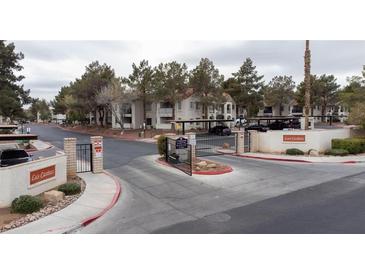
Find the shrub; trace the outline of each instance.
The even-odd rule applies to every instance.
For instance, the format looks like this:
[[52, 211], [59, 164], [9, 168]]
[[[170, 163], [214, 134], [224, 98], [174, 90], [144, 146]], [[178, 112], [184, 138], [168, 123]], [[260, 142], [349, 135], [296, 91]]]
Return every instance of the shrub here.
[[17, 213], [27, 214], [35, 212], [40, 210], [43, 206], [42, 200], [40, 198], [31, 196], [29, 195], [23, 195], [13, 200], [13, 201], [11, 205], [11, 211]]
[[348, 121], [349, 124], [353, 124], [361, 126], [364, 130], [365, 128], [365, 104], [363, 103], [356, 103], [355, 105], [351, 107], [351, 110], [349, 114]]
[[330, 149], [326, 151], [325, 150], [325, 155], [340, 156], [346, 156], [350, 153], [346, 150], [344, 149]]
[[157, 141], [158, 152], [161, 156], [165, 156], [166, 154], [166, 141], [167, 137], [163, 135], [159, 136], [159, 137]]
[[302, 150], [295, 148], [289, 148], [291, 149], [287, 149], [286, 152], [287, 155], [304, 155], [304, 152]]
[[81, 192], [81, 186], [79, 184], [75, 183], [65, 183], [67, 184], [60, 185], [58, 188], [58, 190], [62, 192], [66, 195], [73, 195], [77, 194]]
[[351, 154], [356, 154], [360, 153], [365, 152], [365, 139], [361, 138], [347, 138], [345, 139], [332, 139], [332, 149], [342, 149], [346, 150]]

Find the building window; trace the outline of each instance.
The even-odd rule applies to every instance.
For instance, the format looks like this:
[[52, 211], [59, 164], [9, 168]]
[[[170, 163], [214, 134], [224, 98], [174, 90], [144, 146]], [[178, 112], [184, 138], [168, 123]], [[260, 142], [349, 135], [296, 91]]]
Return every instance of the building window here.
[[200, 110], [200, 103], [198, 102], [196, 102], [196, 110]]
[[194, 107], [194, 102], [190, 102], [190, 109], [193, 109]]
[[268, 107], [264, 107], [264, 112], [263, 110], [264, 114], [271, 114], [272, 112], [272, 107], [270, 106]]
[[146, 106], [145, 104], [146, 111], [151, 111], [152, 109], [152, 104], [150, 103], [146, 103]]
[[182, 108], [182, 103], [180, 102], [177, 103], [178, 109], [179, 110], [183, 109]]

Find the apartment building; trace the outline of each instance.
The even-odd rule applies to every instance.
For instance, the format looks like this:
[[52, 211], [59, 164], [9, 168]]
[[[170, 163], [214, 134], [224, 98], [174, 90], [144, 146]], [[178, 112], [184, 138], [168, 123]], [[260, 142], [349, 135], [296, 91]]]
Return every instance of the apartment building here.
[[[176, 103], [174, 108], [171, 103], [162, 101], [158, 102], [146, 103], [146, 128], [167, 129], [172, 129], [172, 120], [191, 120], [192, 122], [187, 125], [187, 129], [203, 128], [204, 124], [198, 120], [207, 119], [235, 119], [236, 106], [230, 95], [224, 94], [225, 101], [220, 104], [212, 105], [208, 107], [208, 117], [204, 117], [203, 106], [197, 97], [194, 96], [192, 89], [188, 89], [180, 102]], [[138, 129], [143, 127], [144, 120], [143, 117], [143, 105], [141, 100], [136, 99], [119, 107], [118, 118], [122, 117], [123, 127], [127, 129]], [[121, 128], [115, 116], [112, 114], [112, 128]]]
[[[301, 116], [304, 114], [303, 107], [299, 106], [295, 100], [291, 100], [288, 104], [269, 106], [268, 105], [259, 110], [257, 116]], [[339, 104], [333, 104], [335, 105], [330, 105], [326, 107], [325, 115], [331, 115], [340, 116], [339, 119], [342, 123], [345, 121], [348, 115], [348, 109], [344, 107]], [[311, 111], [311, 116], [322, 116], [322, 110], [320, 105], [315, 105]], [[315, 117], [315, 121], [319, 121], [322, 119], [319, 117]]]

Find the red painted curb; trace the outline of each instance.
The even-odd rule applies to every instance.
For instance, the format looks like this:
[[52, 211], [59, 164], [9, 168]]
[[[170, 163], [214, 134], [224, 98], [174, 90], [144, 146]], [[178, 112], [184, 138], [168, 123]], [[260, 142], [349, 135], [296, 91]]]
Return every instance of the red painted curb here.
[[[227, 167], [226, 169], [219, 171], [193, 171], [193, 174], [198, 175], [219, 175], [229, 173], [233, 171], [233, 168], [231, 167]], [[166, 161], [162, 161], [159, 159], [157, 159], [156, 162], [162, 165], [167, 166], [173, 168], [173, 166], [168, 163], [164, 162]]]
[[282, 161], [291, 162], [308, 163], [312, 163], [314, 162], [303, 160], [289, 159], [277, 158], [273, 158], [265, 157], [255, 156], [241, 155], [233, 154], [233, 156], [235, 156], [245, 158], [259, 159], [264, 160]]
[[353, 164], [360, 163], [360, 161], [349, 160], [349, 161], [340, 162], [340, 163], [347, 164]]
[[113, 178], [114, 181], [116, 185], [116, 191], [114, 195], [112, 200], [109, 205], [100, 212], [97, 214], [88, 218], [87, 218], [81, 222], [81, 226], [86, 226], [102, 216], [115, 205], [117, 201], [120, 196], [121, 192], [121, 188], [120, 179], [117, 177], [105, 171], [104, 172], [105, 174]]
[[233, 171], [233, 168], [231, 167], [227, 167], [226, 169], [219, 171], [194, 171], [193, 174], [202, 175], [219, 175], [229, 173]]

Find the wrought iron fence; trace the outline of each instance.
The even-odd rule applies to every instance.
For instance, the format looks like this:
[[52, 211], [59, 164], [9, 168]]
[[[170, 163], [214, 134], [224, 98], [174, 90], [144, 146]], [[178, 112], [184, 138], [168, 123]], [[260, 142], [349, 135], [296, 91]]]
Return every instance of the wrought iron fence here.
[[236, 144], [236, 139], [234, 134], [227, 136], [220, 136], [208, 134], [203, 134], [201, 135], [197, 135], [196, 138], [196, 156], [199, 157], [213, 156], [216, 155], [224, 154], [225, 150], [234, 150], [235, 152]]
[[76, 158], [77, 172], [81, 173], [84, 172], [91, 172], [92, 170], [92, 145], [90, 144], [76, 144]]
[[166, 140], [166, 162], [178, 169], [191, 176], [192, 176], [192, 168], [193, 170], [192, 161], [192, 151], [191, 146], [189, 143], [186, 148], [176, 148], [176, 140], [172, 138], [167, 137]]

